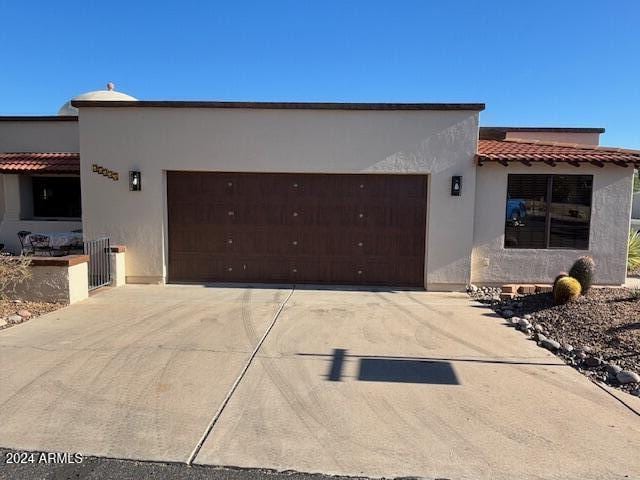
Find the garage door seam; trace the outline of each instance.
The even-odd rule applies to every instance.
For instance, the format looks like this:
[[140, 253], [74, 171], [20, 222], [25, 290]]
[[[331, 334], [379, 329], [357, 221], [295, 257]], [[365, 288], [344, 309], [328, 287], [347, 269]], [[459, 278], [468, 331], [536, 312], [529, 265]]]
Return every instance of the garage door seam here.
[[187, 461], [187, 465], [191, 466], [207, 438], [220, 417], [235, 391], [244, 377], [262, 345], [271, 331], [283, 309], [295, 290], [295, 284], [291, 290], [285, 300], [281, 303], [265, 333], [257, 344], [242, 370], [231, 387], [220, 406], [210, 421], [199, 441], [193, 450]]

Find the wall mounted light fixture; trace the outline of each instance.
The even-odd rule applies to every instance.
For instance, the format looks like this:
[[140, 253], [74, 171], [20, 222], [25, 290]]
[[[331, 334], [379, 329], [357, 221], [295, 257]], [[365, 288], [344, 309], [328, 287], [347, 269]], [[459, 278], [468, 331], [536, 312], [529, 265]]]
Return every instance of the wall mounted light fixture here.
[[461, 194], [461, 187], [462, 177], [460, 176], [452, 176], [451, 183], [451, 195], [454, 196], [460, 196]]
[[129, 174], [129, 183], [130, 191], [141, 191], [141, 172], [139, 171], [130, 171]]

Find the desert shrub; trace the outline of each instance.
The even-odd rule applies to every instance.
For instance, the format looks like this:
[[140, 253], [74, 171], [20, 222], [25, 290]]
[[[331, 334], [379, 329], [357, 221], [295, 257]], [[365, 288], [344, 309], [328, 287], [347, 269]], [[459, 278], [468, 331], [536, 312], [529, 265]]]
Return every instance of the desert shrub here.
[[592, 286], [595, 273], [595, 263], [590, 256], [582, 256], [575, 261], [569, 272], [569, 276], [575, 278], [580, 283], [582, 294], [586, 294], [590, 287]]
[[632, 271], [637, 270], [640, 266], [640, 235], [638, 231], [633, 231], [633, 230], [629, 232], [628, 247], [627, 270]]
[[17, 257], [5, 256], [0, 256], [0, 297], [6, 297], [9, 289], [14, 286], [30, 278], [31, 276], [31, 270], [30, 266], [31, 262], [30, 258], [22, 256]]
[[553, 293], [555, 303], [559, 305], [573, 301], [579, 297], [581, 293], [581, 285], [579, 281], [573, 277], [567, 276], [559, 279], [554, 286]]

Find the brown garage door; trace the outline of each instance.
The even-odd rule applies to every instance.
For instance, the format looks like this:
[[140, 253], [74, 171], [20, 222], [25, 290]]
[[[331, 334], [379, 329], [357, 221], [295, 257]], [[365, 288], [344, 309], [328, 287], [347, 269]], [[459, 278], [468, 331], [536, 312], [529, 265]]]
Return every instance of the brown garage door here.
[[262, 282], [422, 286], [424, 274], [426, 206], [426, 176], [411, 175], [266, 174], [238, 173], [167, 172], [169, 239], [169, 282]]

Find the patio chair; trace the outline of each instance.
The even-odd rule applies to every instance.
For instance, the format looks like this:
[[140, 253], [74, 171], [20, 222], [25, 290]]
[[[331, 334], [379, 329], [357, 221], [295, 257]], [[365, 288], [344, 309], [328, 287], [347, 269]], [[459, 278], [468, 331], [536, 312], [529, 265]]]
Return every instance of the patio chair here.
[[18, 230], [17, 235], [19, 239], [21, 247], [21, 254], [24, 255], [30, 255], [34, 254], [34, 250], [32, 245], [31, 244], [26, 242], [26, 237], [32, 232], [26, 231], [19, 231]]
[[34, 234], [32, 233], [29, 238], [33, 250], [33, 254], [36, 255], [39, 253], [45, 255], [43, 254], [53, 255], [53, 250], [50, 245], [50, 237], [46, 235], [40, 234]]

